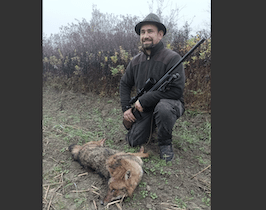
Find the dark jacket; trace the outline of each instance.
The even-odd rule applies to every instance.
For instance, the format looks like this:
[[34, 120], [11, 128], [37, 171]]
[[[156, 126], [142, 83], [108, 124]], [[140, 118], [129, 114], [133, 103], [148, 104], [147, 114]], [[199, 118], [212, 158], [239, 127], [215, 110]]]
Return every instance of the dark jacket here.
[[[158, 81], [172, 66], [178, 62], [181, 58], [179, 54], [169, 49], [164, 48], [164, 43], [160, 42], [151, 50], [151, 54], [150, 56], [142, 52], [138, 54], [131, 60], [126, 69], [125, 73], [122, 77], [120, 83], [120, 92], [121, 104], [123, 112], [127, 111], [129, 105], [131, 90], [134, 85], [138, 90], [143, 88], [147, 79], [151, 77]], [[158, 102], [162, 99], [171, 99], [180, 100], [184, 105], [183, 93], [185, 81], [185, 75], [184, 71], [183, 64], [182, 64], [172, 72], [172, 74], [177, 72], [180, 74], [180, 78], [172, 83], [169, 90], [165, 91], [167, 92], [154, 91], [143, 94], [139, 99], [141, 105], [144, 109], [149, 109], [155, 107]]]

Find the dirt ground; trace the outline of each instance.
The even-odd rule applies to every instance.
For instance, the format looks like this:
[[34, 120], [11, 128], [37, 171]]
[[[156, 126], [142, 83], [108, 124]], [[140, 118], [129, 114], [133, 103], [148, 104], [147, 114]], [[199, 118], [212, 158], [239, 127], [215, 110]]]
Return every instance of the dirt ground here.
[[[87, 93], [83, 94], [70, 91], [57, 91], [44, 86], [43, 93], [43, 167], [43, 209], [67, 209], [71, 210], [78, 209], [107, 209], [99, 203], [107, 191], [107, 182], [96, 173], [92, 172], [87, 173], [79, 164], [72, 159], [67, 147], [74, 143], [83, 144], [89, 141], [107, 138], [104, 146], [127, 152], [137, 152], [139, 148], [132, 148], [128, 146], [125, 140], [126, 129], [122, 126], [122, 112], [120, 106], [119, 97], [114, 98], [102, 97]], [[147, 159], [143, 159], [143, 167], [144, 173], [142, 181], [136, 189], [132, 198], [126, 198], [121, 203], [108, 206], [108, 209], [149, 209], [153, 210], [180, 209], [211, 209], [211, 128], [210, 115], [187, 110], [183, 116], [177, 120], [173, 130], [173, 146], [175, 157], [173, 161], [167, 164], [159, 158], [159, 152], [155, 134], [149, 144], [144, 145], [145, 152], [150, 152], [151, 156]]]

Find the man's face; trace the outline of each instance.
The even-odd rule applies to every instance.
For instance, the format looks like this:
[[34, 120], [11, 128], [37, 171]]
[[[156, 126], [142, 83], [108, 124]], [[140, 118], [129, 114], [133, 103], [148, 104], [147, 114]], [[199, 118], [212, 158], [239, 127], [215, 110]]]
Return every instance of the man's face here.
[[152, 46], [158, 44], [161, 39], [162, 39], [163, 35], [163, 31], [161, 29], [158, 33], [158, 29], [155, 25], [149, 24], [147, 25], [143, 25], [140, 30], [140, 41], [144, 49], [151, 49]]

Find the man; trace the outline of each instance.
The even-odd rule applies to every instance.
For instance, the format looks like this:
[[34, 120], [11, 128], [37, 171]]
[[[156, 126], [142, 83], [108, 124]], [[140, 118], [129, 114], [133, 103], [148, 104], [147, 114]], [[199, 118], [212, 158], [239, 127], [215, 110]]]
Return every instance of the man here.
[[171, 73], [179, 73], [180, 77], [174, 80], [165, 92], [158, 91], [154, 91], [143, 94], [136, 102], [134, 105], [136, 109], [140, 112], [141, 117], [135, 117], [129, 104], [132, 86], [135, 86], [139, 90], [143, 88], [147, 79], [149, 78], [153, 78], [157, 81], [175, 64], [181, 59], [179, 54], [171, 50], [165, 48], [161, 40], [167, 31], [165, 26], [160, 21], [159, 17], [151, 12], [144, 20], [136, 25], [135, 28], [136, 33], [140, 36], [140, 41], [142, 45], [142, 52], [135, 56], [128, 65], [125, 73], [122, 77], [120, 83], [120, 96], [124, 119], [130, 122], [134, 122], [132, 126], [129, 130], [126, 139], [130, 146], [135, 146], [140, 145], [148, 141], [150, 134], [156, 126], [158, 130], [158, 144], [160, 151], [160, 158], [166, 160], [167, 162], [172, 160], [174, 156], [172, 145], [172, 130], [176, 121], [184, 112], [184, 105], [183, 92], [185, 80], [184, 68], [182, 64]]

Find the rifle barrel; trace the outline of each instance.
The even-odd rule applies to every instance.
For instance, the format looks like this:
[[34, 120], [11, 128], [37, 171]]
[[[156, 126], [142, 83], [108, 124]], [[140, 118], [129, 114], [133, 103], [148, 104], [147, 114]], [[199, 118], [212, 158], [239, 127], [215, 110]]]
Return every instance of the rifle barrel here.
[[171, 74], [174, 69], [178, 66], [193, 52], [201, 43], [205, 41], [205, 38], [202, 38], [195, 46], [181, 58], [178, 63], [176, 63], [162, 78], [148, 91], [153, 91], [158, 89], [161, 85], [164, 80], [166, 79], [169, 74]]

